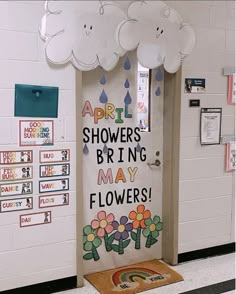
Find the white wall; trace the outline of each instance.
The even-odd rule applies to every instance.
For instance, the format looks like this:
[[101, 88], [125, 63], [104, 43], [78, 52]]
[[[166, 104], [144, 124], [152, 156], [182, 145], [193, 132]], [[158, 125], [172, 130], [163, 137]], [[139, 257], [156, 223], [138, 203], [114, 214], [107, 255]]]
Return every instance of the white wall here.
[[[227, 78], [222, 73], [224, 67], [235, 65], [235, 26], [234, 22], [235, 14], [234, 1], [168, 1], [181, 15], [185, 21], [192, 25], [197, 35], [197, 45], [192, 55], [187, 58], [183, 66], [182, 77], [181, 133], [180, 158], [180, 189], [179, 218], [179, 253], [181, 253], [234, 242], [234, 228], [233, 213], [234, 205], [233, 172], [225, 172], [225, 146], [221, 145], [201, 147], [199, 135], [200, 117], [200, 108], [189, 108], [189, 99], [200, 99], [201, 107], [222, 107], [223, 111], [222, 124], [222, 135], [231, 135], [235, 133], [234, 123], [235, 107], [227, 104]], [[184, 78], [206, 78], [206, 94], [184, 94]]]
[[70, 206], [52, 208], [52, 224], [25, 228], [19, 228], [19, 215], [23, 213], [38, 212], [38, 184], [39, 178], [38, 171], [39, 167], [38, 160], [39, 148], [32, 148], [34, 153], [34, 209], [27, 212], [18, 212], [0, 213], [0, 292], [4, 290], [61, 278], [76, 275], [75, 262], [75, 223], [75, 144], [75, 72], [71, 65], [60, 69], [49, 66], [45, 60], [44, 53], [44, 43], [39, 39], [38, 29], [41, 18], [44, 13], [44, 1], [0, 1], [0, 122], [0, 150], [14, 150], [19, 149], [18, 142], [18, 124], [19, 118], [14, 118], [14, 88], [16, 83], [25, 84], [56, 86], [60, 87], [59, 96], [59, 115], [55, 122], [55, 148], [61, 149], [66, 147], [71, 149], [71, 163]]

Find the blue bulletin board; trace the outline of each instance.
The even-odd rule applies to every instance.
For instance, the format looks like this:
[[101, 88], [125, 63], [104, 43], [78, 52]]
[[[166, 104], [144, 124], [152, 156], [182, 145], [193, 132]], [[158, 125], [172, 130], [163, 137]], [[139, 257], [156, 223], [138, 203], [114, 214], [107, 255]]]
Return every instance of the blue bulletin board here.
[[58, 97], [59, 87], [40, 86], [34, 85], [29, 85], [15, 84], [15, 108], [14, 115], [18, 117], [37, 117], [58, 118]]

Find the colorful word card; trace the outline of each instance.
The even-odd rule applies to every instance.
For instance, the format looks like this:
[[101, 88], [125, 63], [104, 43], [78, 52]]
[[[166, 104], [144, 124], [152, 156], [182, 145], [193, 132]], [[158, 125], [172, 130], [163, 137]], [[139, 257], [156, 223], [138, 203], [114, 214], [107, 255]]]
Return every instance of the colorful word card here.
[[46, 177], [66, 176], [70, 175], [70, 164], [56, 164], [54, 165], [41, 165], [40, 168], [40, 176], [41, 178]]
[[29, 182], [11, 183], [4, 184], [0, 184], [0, 196], [3, 197], [21, 195], [28, 194], [32, 194], [33, 192], [33, 182], [31, 181]]
[[0, 164], [2, 165], [15, 164], [19, 164], [32, 163], [33, 161], [33, 151], [31, 150], [24, 150], [20, 151], [0, 151]]
[[40, 163], [51, 163], [66, 162], [70, 161], [70, 150], [68, 149], [62, 149], [58, 150], [48, 150], [40, 151], [39, 153]]
[[20, 211], [25, 210], [29, 210], [33, 208], [33, 198], [31, 197], [27, 197], [29, 198], [21, 198], [15, 199], [1, 200], [0, 203], [0, 211], [1, 213], [8, 212]]
[[55, 192], [60, 191], [64, 191], [69, 190], [69, 180], [68, 178], [65, 178], [56, 180], [40, 181], [39, 184], [39, 192], [42, 193]]
[[69, 193], [64, 193], [66, 194], [60, 194], [50, 195], [40, 196], [39, 199], [39, 208], [55, 207], [60, 206], [64, 206], [69, 205]]
[[54, 125], [52, 120], [20, 120], [19, 125], [19, 133], [20, 143], [19, 141], [20, 146], [36, 146], [53, 145], [54, 143]]
[[51, 211], [48, 211], [44, 212], [36, 213], [20, 215], [20, 227], [26, 227], [39, 225], [48, 224], [52, 222], [51, 217]]
[[8, 167], [0, 168], [0, 181], [14, 181], [28, 179], [32, 179], [33, 177], [33, 171], [32, 166], [25, 166], [21, 167]]
[[226, 171], [232, 171], [236, 170], [236, 144], [235, 142], [231, 142], [226, 145]]

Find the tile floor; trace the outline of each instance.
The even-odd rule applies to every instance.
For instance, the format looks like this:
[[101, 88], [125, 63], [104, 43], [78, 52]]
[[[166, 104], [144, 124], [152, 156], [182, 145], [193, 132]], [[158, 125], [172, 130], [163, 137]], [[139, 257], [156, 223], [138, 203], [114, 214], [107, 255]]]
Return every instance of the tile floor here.
[[[176, 294], [184, 292], [214, 284], [233, 279], [235, 278], [235, 254], [229, 254], [225, 255], [198, 260], [183, 263], [179, 265], [172, 268], [182, 275], [185, 281], [174, 284], [158, 288], [151, 290], [145, 291], [145, 294]], [[62, 292], [59, 294], [98, 294], [99, 292], [90, 284], [85, 280], [85, 287]], [[231, 291], [226, 294], [231, 294], [236, 293], [235, 291]]]

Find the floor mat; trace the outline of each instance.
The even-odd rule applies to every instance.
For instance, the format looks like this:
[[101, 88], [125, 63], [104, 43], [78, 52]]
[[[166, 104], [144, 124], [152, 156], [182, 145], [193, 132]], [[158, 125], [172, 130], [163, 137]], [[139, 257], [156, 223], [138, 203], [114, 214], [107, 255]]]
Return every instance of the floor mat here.
[[102, 272], [90, 274], [85, 276], [86, 279], [102, 294], [129, 294], [136, 293], [181, 281], [183, 281], [183, 277], [164, 263], [160, 261], [156, 260], [152, 260], [128, 266]]

